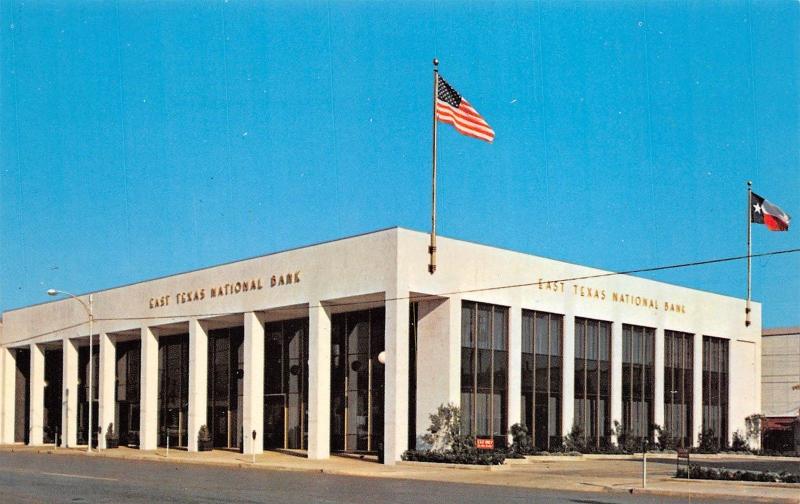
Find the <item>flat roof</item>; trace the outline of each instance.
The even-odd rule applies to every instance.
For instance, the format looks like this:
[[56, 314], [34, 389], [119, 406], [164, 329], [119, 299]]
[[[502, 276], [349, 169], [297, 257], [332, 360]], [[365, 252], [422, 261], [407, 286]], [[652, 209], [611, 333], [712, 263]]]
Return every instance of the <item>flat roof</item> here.
[[[312, 243], [252, 256], [230, 260], [220, 263], [130, 282], [95, 290], [74, 294], [79, 297], [128, 287], [145, 283], [197, 272], [208, 270], [219, 267], [304, 249], [399, 229], [413, 233], [428, 234], [428, 231], [422, 231], [401, 226], [392, 226], [384, 228]], [[444, 235], [439, 235], [446, 239], [523, 255], [557, 262], [573, 266], [593, 269], [604, 273], [631, 277], [680, 288], [732, 299], [742, 299], [734, 296], [645, 277], [638, 275], [646, 271], [619, 272], [589, 265], [581, 264], [513, 249], [460, 238], [455, 238]], [[2, 320], [2, 313], [8, 313], [60, 301], [59, 298], [7, 309], [0, 313], [0, 324]], [[800, 327], [788, 329], [776, 329], [778, 333], [769, 333], [764, 330], [763, 335], [790, 334], [800, 331]]]
[[795, 334], [800, 335], [800, 326], [796, 326], [792, 327], [786, 327], [770, 328], [766, 328], [762, 329], [762, 336], [794, 335]]
[[[169, 274], [135, 281], [101, 289], [75, 294], [76, 297], [79, 297], [122, 288], [196, 272], [207, 270], [240, 262], [248, 261], [312, 247], [379, 233], [400, 228], [397, 226], [388, 227], [376, 230], [313, 243], [243, 258], [236, 259], [216, 264]], [[60, 299], [54, 299], [28, 305], [7, 309], [1, 313], [6, 313], [11, 312], [60, 301]]]

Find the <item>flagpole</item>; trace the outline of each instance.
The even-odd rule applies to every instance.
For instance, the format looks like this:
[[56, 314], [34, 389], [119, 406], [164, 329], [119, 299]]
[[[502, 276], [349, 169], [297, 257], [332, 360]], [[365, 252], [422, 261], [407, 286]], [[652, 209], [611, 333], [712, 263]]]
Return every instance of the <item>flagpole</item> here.
[[433, 71], [433, 135], [432, 166], [432, 204], [430, 244], [429, 248], [430, 262], [428, 268], [430, 274], [434, 273], [436, 269], [436, 179], [437, 157], [437, 129], [436, 106], [438, 83], [438, 59], [434, 58], [433, 63], [434, 66]]
[[752, 229], [752, 187], [752, 182], [748, 180], [747, 185], [748, 196], [747, 211], [747, 293], [745, 313], [745, 325], [749, 327], [751, 324], [751, 265], [752, 245], [751, 241]]

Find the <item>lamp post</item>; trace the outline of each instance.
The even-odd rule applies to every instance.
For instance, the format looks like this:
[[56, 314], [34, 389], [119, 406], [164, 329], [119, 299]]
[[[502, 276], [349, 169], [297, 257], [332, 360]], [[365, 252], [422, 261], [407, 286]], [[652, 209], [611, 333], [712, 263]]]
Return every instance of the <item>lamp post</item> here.
[[89, 371], [88, 383], [89, 381], [88, 394], [88, 424], [87, 428], [88, 434], [88, 440], [87, 453], [91, 453], [92, 449], [92, 444], [93, 430], [92, 426], [93, 422], [93, 377], [94, 373], [93, 364], [93, 294], [89, 294], [88, 299], [88, 304], [78, 297], [71, 293], [54, 289], [48, 289], [47, 294], [51, 296], [55, 296], [59, 294], [64, 294], [78, 301], [83, 307], [88, 315], [89, 329], [89, 361], [88, 365]]

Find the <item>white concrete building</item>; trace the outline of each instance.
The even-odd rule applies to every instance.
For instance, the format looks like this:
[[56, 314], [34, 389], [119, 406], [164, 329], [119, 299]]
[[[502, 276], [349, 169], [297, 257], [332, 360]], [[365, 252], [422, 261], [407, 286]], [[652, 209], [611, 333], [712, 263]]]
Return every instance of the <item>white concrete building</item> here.
[[800, 326], [764, 329], [762, 335], [762, 412], [766, 419], [764, 427], [764, 448], [768, 450], [800, 452]]
[[685, 443], [695, 443], [702, 429], [712, 429], [723, 442], [744, 425], [745, 417], [761, 409], [761, 306], [753, 304], [752, 325], [746, 328], [742, 300], [624, 275], [598, 276], [603, 271], [463, 241], [439, 238], [437, 273], [427, 273], [428, 234], [394, 228], [93, 293], [95, 388], [88, 394], [89, 330], [84, 306], [70, 298], [5, 312], [0, 340], [0, 442], [39, 445], [57, 439], [69, 446], [87, 442], [89, 406], [104, 434], [111, 423], [122, 440], [149, 450], [167, 442], [196, 451], [198, 428], [208, 424], [216, 447], [241, 447], [246, 454], [276, 447], [305, 450], [310, 458], [326, 458], [333, 451], [374, 452], [383, 447], [387, 464], [398, 460], [404, 450], [419, 443], [438, 404], [453, 402], [463, 407], [466, 429], [502, 444], [512, 423], [525, 422], [539, 447], [552, 449], [577, 424], [591, 444], [611, 443], [613, 421], [620, 421], [631, 435], [651, 436], [653, 424], [662, 425]]

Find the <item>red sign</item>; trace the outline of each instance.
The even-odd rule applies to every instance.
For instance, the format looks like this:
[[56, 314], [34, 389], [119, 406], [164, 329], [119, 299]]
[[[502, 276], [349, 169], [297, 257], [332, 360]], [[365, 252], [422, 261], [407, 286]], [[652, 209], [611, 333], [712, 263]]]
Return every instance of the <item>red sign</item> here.
[[492, 450], [494, 449], [494, 438], [476, 438], [475, 445], [477, 449]]

